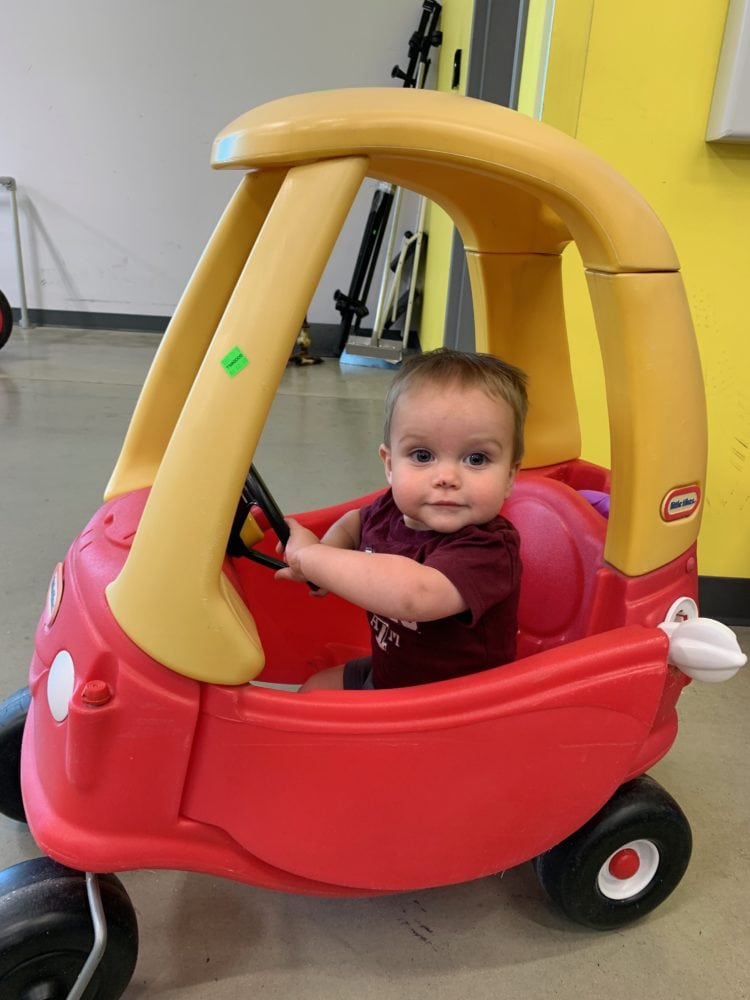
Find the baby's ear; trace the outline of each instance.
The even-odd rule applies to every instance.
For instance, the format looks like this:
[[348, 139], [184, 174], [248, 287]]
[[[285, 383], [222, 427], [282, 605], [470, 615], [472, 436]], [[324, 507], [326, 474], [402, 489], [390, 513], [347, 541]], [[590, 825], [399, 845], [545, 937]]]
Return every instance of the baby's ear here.
[[512, 489], [517, 474], [521, 466], [521, 462], [519, 461], [510, 468], [506, 489], [505, 498], [507, 499]]
[[379, 448], [379, 455], [384, 464], [386, 478], [389, 485], [391, 484], [392, 474], [391, 453], [389, 448], [383, 443]]

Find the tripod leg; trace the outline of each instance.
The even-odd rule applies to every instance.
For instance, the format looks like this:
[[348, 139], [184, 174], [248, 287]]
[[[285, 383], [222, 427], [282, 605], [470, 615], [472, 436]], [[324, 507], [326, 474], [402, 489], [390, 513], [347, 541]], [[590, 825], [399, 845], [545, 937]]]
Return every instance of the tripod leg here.
[[424, 226], [426, 214], [427, 200], [422, 196], [420, 203], [416, 233], [416, 240], [411, 271], [409, 295], [402, 335], [403, 345], [405, 349], [409, 338], [411, 318], [412, 314], [419, 268], [424, 239]]
[[334, 296], [337, 310], [342, 314], [338, 351], [339, 357], [343, 352], [352, 327], [358, 328], [362, 318], [367, 315], [366, 302], [373, 274], [383, 239], [394, 196], [395, 186], [388, 184], [380, 184], [374, 193], [369, 214], [360, 246], [348, 294], [337, 291]]
[[409, 340], [411, 320], [416, 292], [417, 276], [423, 241], [423, 232], [420, 230], [416, 235], [416, 241], [409, 286], [409, 291], [402, 335], [402, 339], [403, 347], [406, 348]]
[[395, 193], [390, 231], [386, 252], [373, 328], [372, 345], [376, 346], [382, 334], [385, 322], [385, 315], [393, 297], [393, 292], [387, 293], [389, 270], [389, 262], [392, 260], [396, 241], [399, 222], [403, 189], [399, 187]]

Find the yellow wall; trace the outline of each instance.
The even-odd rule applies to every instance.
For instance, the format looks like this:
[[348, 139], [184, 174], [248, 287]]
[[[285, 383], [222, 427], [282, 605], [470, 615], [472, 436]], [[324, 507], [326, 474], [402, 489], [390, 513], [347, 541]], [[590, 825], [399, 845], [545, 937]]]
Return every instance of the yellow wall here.
[[[424, 279], [424, 286], [428, 293], [424, 296], [420, 325], [420, 346], [424, 351], [440, 347], [443, 342], [453, 230], [452, 221], [438, 205], [429, 202], [425, 223], [428, 240]], [[451, 92], [454, 51], [460, 48], [463, 52], [461, 78], [456, 92], [465, 94], [474, 5], [472, 0], [449, 0], [443, 4], [440, 26], [444, 37], [439, 51], [437, 69], [437, 90]]]
[[[557, 0], [543, 119], [571, 133], [611, 163], [643, 193], [667, 227], [680, 258], [703, 361], [709, 416], [709, 462], [707, 496], [700, 542], [700, 570], [703, 575], [750, 577], [750, 322], [745, 295], [750, 283], [750, 145], [708, 145], [704, 138], [726, 14], [727, 0], [698, 0], [686, 7], [684, 0], [632, 0], [626, 6], [618, 0]], [[606, 408], [588, 299], [576, 251], [566, 252], [565, 289], [586, 458], [608, 462]]]
[[535, 118], [541, 118], [549, 45], [549, 37], [555, 6], [555, 0], [529, 0], [527, 14], [523, 56], [517, 108], [520, 112]]
[[[702, 356], [709, 411], [709, 475], [700, 549], [700, 570], [705, 575], [750, 577], [750, 321], [742, 293], [750, 284], [750, 146], [706, 144], [704, 140], [728, 0], [698, 0], [687, 8], [682, 0], [633, 0], [625, 6], [618, 0], [556, 0], [543, 119], [575, 136], [621, 171], [648, 199], [669, 230], [680, 258]], [[609, 462], [606, 407], [601, 369], [586, 287], [575, 247], [566, 252], [565, 287], [577, 391], [581, 410], [585, 457], [605, 464]], [[452, 229], [443, 211], [431, 206], [425, 284], [429, 292], [423, 307], [421, 342], [425, 350], [442, 343]], [[473, 0], [452, 0], [443, 7], [444, 40], [439, 59], [438, 87], [449, 90], [454, 48], [469, 50]], [[525, 88], [539, 65], [539, 23], [546, 0], [532, 0], [522, 89], [523, 111], [533, 111]], [[460, 90], [465, 86], [465, 65]]]
[[[424, 287], [428, 292], [423, 303], [420, 327], [420, 345], [424, 351], [441, 346], [443, 342], [453, 233], [453, 224], [445, 212], [430, 202], [424, 226], [428, 234]], [[440, 27], [444, 34], [438, 57], [436, 89], [450, 92], [453, 73], [454, 50], [461, 48], [463, 53], [461, 77], [455, 92], [465, 94], [474, 10], [474, 0], [447, 0], [443, 5]], [[537, 100], [539, 80], [543, 51], [546, 47], [544, 39], [548, 18], [554, 5], [553, 0], [530, 0], [526, 34], [527, 45], [524, 59], [518, 107], [532, 115]]]

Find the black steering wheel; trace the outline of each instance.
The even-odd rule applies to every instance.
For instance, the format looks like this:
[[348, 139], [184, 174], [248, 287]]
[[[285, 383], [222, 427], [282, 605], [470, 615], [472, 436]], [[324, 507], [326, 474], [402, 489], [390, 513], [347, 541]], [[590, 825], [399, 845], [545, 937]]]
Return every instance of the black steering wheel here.
[[230, 533], [227, 551], [231, 556], [243, 556], [275, 570], [286, 568], [286, 563], [247, 546], [243, 541], [240, 532], [253, 505], [259, 507], [266, 517], [271, 528], [277, 536], [283, 547], [285, 547], [290, 533], [282, 512], [254, 465], [251, 465], [242, 492]]

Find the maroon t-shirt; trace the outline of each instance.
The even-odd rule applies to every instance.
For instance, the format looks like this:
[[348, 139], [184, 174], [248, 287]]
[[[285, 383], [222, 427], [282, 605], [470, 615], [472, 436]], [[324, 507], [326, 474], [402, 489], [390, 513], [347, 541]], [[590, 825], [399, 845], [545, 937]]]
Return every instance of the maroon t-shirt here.
[[452, 534], [415, 530], [406, 526], [389, 490], [371, 504], [361, 509], [361, 535], [360, 550], [404, 556], [439, 570], [454, 584], [467, 605], [467, 612], [430, 622], [397, 621], [368, 612], [372, 635], [373, 684], [375, 688], [410, 686], [464, 675], [513, 661], [516, 653], [517, 614], [521, 571], [519, 534], [508, 520], [499, 515], [484, 525], [467, 527]]

